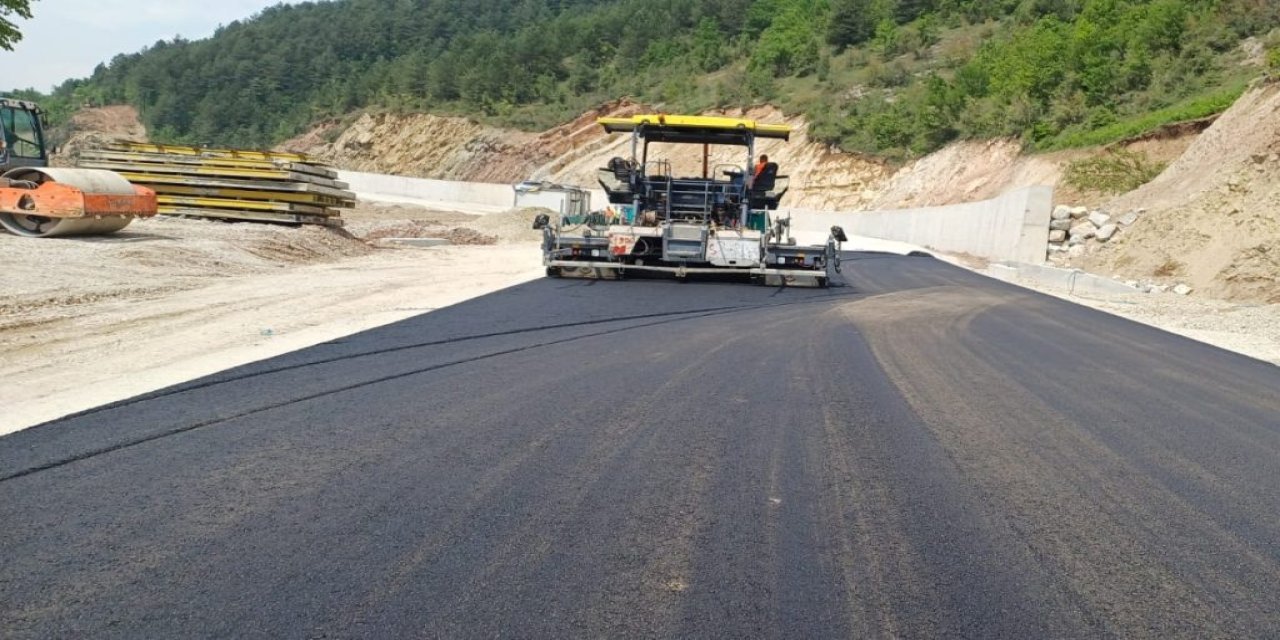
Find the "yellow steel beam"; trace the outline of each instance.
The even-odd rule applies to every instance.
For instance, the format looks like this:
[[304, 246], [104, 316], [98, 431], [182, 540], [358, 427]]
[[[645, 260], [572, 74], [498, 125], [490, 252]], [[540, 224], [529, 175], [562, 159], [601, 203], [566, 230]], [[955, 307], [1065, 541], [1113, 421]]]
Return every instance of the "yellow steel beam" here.
[[255, 180], [228, 178], [201, 177], [177, 174], [152, 174], [115, 169], [115, 172], [133, 183], [154, 188], [163, 185], [183, 185], [195, 187], [209, 187], [259, 190], [277, 192], [301, 192], [322, 194], [345, 200], [355, 200], [356, 196], [354, 192], [305, 182], [298, 183], [285, 181]]
[[196, 217], [235, 220], [243, 220], [292, 224], [315, 224], [333, 227], [343, 227], [343, 220], [339, 217], [333, 216], [264, 212], [224, 209], [210, 209], [172, 205], [160, 205], [159, 214], [187, 217]]
[[226, 157], [265, 160], [280, 160], [296, 162], [311, 162], [308, 155], [295, 153], [255, 150], [195, 147], [182, 145], [170, 145], [129, 141], [117, 141], [107, 145], [108, 149], [116, 150], [194, 156]]
[[317, 215], [327, 215], [327, 207], [295, 203], [204, 197], [192, 197], [172, 195], [158, 195], [157, 200], [161, 205], [182, 205], [190, 207], [220, 209], [220, 208], [253, 211], [269, 211], [295, 213], [303, 213]]
[[355, 205], [353, 200], [315, 193], [299, 192], [290, 192], [193, 186], [172, 184], [153, 184], [148, 186], [159, 194], [194, 197], [207, 197], [240, 200], [276, 201], [329, 206], [348, 207]]
[[243, 168], [252, 169], [283, 169], [318, 175], [327, 178], [337, 178], [337, 172], [330, 168], [320, 165], [292, 161], [237, 158], [182, 156], [170, 154], [160, 154], [114, 151], [85, 151], [80, 157], [86, 161], [115, 161], [132, 164], [143, 163], [152, 163], [176, 165]]
[[171, 174], [290, 181], [307, 182], [339, 189], [337, 181], [292, 171], [273, 169], [255, 169], [228, 167], [178, 166], [155, 164], [105, 162], [88, 160], [79, 162], [78, 167], [105, 169], [121, 172], [152, 174]]
[[647, 127], [681, 129], [697, 129], [723, 131], [750, 131], [757, 137], [787, 139], [792, 130], [790, 126], [760, 123], [754, 120], [714, 116], [671, 115], [665, 114], [642, 114], [628, 117], [612, 117], [598, 118], [597, 123], [601, 125], [609, 132], [619, 132], [632, 131], [643, 124]]

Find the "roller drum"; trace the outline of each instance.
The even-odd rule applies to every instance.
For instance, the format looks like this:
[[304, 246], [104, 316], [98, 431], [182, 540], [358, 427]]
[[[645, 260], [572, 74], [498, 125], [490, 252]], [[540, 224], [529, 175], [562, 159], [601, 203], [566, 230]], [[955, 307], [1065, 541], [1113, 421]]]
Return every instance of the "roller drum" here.
[[[64, 218], [8, 213], [0, 213], [0, 225], [10, 232], [23, 237], [47, 237], [101, 235], [113, 233], [126, 227], [132, 220], [133, 216], [89, 216], [77, 218]], [[46, 182], [58, 182], [78, 189], [85, 193], [130, 195], [135, 193], [133, 185], [126, 179], [112, 171], [96, 169], [37, 167], [20, 167], [6, 172], [2, 177], [16, 181], [26, 181], [42, 184]]]
[[0, 226], [11, 233], [19, 236], [40, 238], [73, 236], [104, 235], [116, 232], [126, 227], [134, 218], [126, 216], [107, 216], [99, 218], [54, 218], [39, 216], [0, 213]]

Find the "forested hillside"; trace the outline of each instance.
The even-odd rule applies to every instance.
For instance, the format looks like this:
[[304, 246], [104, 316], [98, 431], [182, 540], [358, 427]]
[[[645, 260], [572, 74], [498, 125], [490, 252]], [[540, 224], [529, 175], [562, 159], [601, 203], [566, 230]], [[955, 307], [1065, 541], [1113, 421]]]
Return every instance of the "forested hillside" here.
[[1280, 69], [1280, 1], [1258, 0], [338, 0], [273, 7], [250, 19], [224, 26], [209, 40], [159, 42], [143, 52], [117, 56], [87, 79], [66, 82], [45, 100], [61, 111], [86, 103], [135, 105], [156, 140], [263, 146], [295, 134], [314, 122], [366, 108], [464, 114], [529, 129], [569, 119], [595, 103], [625, 95], [676, 111], [771, 102], [809, 117], [813, 137], [855, 150], [900, 157], [922, 154], [960, 137], [1018, 136], [1039, 149], [1097, 142], [1177, 119], [1224, 110], [1259, 69], [1241, 66], [1242, 42], [1251, 37], [1273, 69]]

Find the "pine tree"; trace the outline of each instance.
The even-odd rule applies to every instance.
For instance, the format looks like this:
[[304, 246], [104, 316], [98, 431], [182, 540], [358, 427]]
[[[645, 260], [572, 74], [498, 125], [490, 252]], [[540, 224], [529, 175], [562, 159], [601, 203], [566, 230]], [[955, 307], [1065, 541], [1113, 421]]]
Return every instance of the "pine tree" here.
[[872, 9], [871, 0], [833, 0], [831, 7], [832, 11], [826, 40], [839, 50], [865, 42], [874, 34], [876, 22]]

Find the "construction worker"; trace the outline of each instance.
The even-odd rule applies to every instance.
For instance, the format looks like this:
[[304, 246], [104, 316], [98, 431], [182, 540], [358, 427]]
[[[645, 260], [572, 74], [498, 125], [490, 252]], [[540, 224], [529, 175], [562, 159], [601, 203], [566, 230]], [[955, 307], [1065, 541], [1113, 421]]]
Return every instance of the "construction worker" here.
[[761, 154], [758, 162], [755, 166], [753, 173], [753, 183], [758, 180], [770, 160], [766, 154]]

